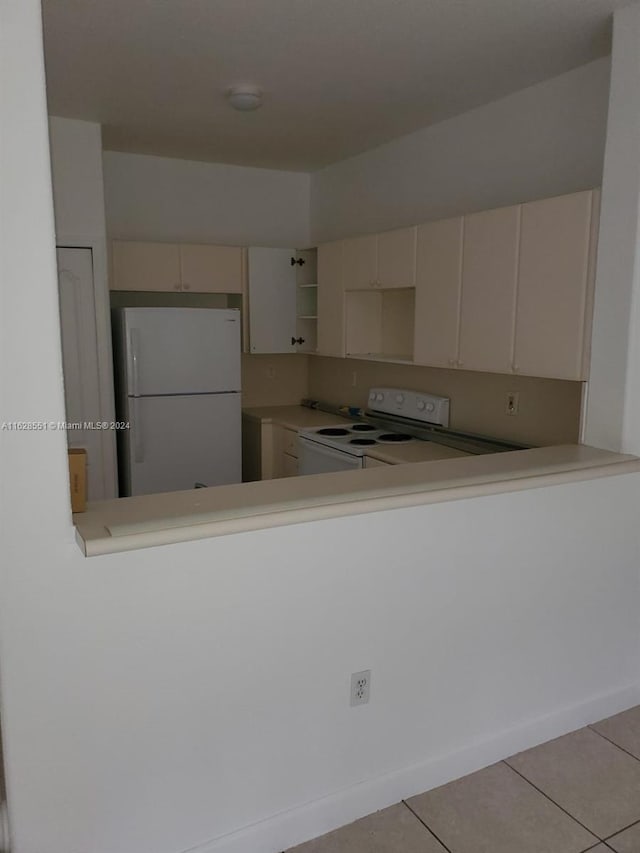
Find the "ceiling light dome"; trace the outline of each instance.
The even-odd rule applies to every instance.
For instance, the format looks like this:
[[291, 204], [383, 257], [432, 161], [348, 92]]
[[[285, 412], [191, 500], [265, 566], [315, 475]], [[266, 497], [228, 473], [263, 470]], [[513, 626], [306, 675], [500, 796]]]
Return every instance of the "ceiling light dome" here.
[[230, 88], [227, 92], [227, 98], [231, 106], [235, 109], [241, 111], [252, 111], [258, 109], [262, 103], [262, 93], [260, 89], [254, 86], [239, 86]]

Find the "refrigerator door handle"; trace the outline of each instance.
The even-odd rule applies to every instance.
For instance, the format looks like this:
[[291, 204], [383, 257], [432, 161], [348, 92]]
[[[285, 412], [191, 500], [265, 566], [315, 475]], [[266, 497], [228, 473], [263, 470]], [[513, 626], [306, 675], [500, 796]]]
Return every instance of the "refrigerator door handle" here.
[[140, 419], [139, 400], [137, 396], [130, 398], [130, 409], [132, 421], [135, 425], [134, 434], [134, 463], [140, 463], [144, 462], [144, 447], [142, 431], [142, 424]]
[[129, 332], [130, 377], [131, 396], [139, 397], [139, 330], [136, 328], [131, 328]]

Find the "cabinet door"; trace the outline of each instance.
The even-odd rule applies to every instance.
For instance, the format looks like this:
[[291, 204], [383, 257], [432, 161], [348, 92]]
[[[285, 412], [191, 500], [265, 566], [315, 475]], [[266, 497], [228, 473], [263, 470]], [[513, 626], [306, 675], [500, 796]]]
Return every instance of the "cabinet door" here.
[[281, 477], [288, 477], [297, 476], [298, 472], [298, 458], [283, 452], [281, 463]]
[[468, 215], [464, 219], [463, 266], [458, 366], [465, 369], [502, 373], [511, 372], [516, 291], [520, 215], [520, 205]]
[[180, 248], [181, 264], [181, 282], [183, 291], [223, 293], [242, 293], [242, 249], [238, 247], [221, 246], [198, 244], [182, 244]]
[[317, 335], [317, 353], [324, 356], [345, 357], [344, 327], [344, 293], [342, 273], [343, 242], [334, 242], [319, 246], [318, 250]]
[[179, 246], [175, 244], [120, 241], [113, 241], [112, 246], [112, 273], [110, 289], [130, 291], [179, 291], [181, 279], [180, 268], [180, 253]]
[[377, 240], [377, 278], [378, 286], [382, 288], [407, 288], [415, 286], [416, 261], [416, 240], [417, 226], [396, 230], [379, 234]]
[[377, 240], [376, 235], [368, 235], [343, 241], [342, 273], [343, 277], [343, 286], [345, 290], [366, 289], [377, 286]]
[[429, 223], [419, 226], [417, 236], [415, 308], [414, 359], [419, 364], [443, 367], [455, 367], [458, 356], [458, 331], [462, 265], [463, 218], [457, 218]]
[[527, 375], [576, 380], [587, 378], [583, 360], [586, 318], [590, 283], [590, 240], [594, 194], [588, 191], [529, 203], [522, 206], [522, 218], [515, 340], [514, 370]]
[[249, 248], [248, 253], [249, 316], [250, 353], [284, 353], [295, 352], [295, 344], [291, 342], [296, 336], [296, 276], [295, 269], [291, 264], [291, 257], [295, 255], [295, 249]]

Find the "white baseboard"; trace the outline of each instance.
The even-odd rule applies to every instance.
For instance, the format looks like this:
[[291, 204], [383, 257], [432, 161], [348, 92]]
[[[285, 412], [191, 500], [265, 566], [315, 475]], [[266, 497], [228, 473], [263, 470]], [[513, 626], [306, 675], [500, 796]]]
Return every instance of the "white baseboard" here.
[[290, 847], [321, 835], [371, 813], [475, 771], [521, 751], [632, 707], [640, 703], [640, 685], [633, 685], [611, 694], [599, 697], [517, 726], [487, 739], [472, 743], [455, 752], [418, 763], [333, 793], [320, 799], [293, 808], [188, 850], [181, 853], [280, 853]]

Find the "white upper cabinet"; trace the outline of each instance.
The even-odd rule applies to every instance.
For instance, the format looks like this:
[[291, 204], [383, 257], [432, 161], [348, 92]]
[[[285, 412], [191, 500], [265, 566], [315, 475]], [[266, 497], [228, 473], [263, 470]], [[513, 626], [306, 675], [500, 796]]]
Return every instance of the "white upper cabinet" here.
[[112, 246], [112, 275], [110, 281], [110, 289], [125, 291], [181, 291], [180, 251], [178, 244], [123, 241], [113, 241]]
[[500, 373], [510, 372], [512, 367], [513, 333], [517, 278], [520, 207], [514, 206], [474, 214], [464, 217], [463, 264], [458, 368]]
[[367, 289], [376, 286], [377, 278], [377, 240], [376, 235], [368, 235], [342, 241], [342, 277], [344, 290], [352, 290]]
[[248, 249], [249, 339], [251, 353], [287, 353], [296, 352], [296, 331], [297, 327], [296, 306], [296, 269], [290, 260], [296, 256], [296, 249], [253, 248]]
[[458, 359], [458, 333], [462, 270], [463, 217], [422, 224], [417, 229], [414, 356], [415, 363], [440, 367], [455, 367]]
[[374, 288], [383, 289], [408, 288], [415, 287], [416, 226], [349, 239], [343, 241], [343, 275], [344, 289], [348, 291]]
[[599, 191], [587, 191], [524, 204], [522, 210], [518, 291], [515, 334], [514, 371], [532, 376], [577, 380], [586, 378], [592, 313], [592, 295]]
[[377, 286], [384, 289], [401, 288], [410, 288], [415, 286], [416, 278], [416, 242], [417, 226], [377, 234]]
[[321, 355], [337, 357], [345, 357], [344, 320], [343, 253], [344, 244], [340, 241], [319, 245], [317, 259], [318, 273], [317, 312], [318, 316], [317, 341], [317, 352]]
[[243, 288], [243, 249], [239, 247], [219, 246], [203, 244], [179, 244], [126, 241], [112, 241], [112, 274], [109, 289], [131, 291], [241, 293]]
[[183, 291], [222, 293], [241, 293], [243, 281], [243, 250], [239, 247], [209, 245], [205, 244], [180, 244], [181, 264], [181, 282]]

